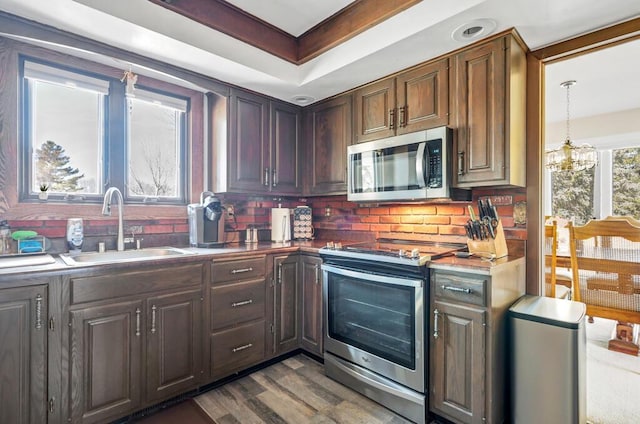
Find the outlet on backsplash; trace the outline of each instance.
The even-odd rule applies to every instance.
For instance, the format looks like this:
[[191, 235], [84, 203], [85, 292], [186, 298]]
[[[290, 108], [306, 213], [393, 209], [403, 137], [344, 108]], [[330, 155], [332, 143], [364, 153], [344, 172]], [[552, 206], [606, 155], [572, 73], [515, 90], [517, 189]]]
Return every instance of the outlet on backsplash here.
[[228, 217], [233, 217], [235, 214], [235, 210], [234, 205], [225, 205], [226, 212]]

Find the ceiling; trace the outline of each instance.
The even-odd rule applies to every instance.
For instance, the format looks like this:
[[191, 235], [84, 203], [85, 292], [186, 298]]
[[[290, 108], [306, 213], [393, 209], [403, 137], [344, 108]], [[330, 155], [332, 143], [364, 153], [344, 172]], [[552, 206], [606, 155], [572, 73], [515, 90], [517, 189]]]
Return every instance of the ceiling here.
[[[477, 39], [455, 39], [452, 35], [456, 29], [477, 21], [489, 24], [478, 39], [515, 26], [529, 48], [533, 50], [638, 16], [640, 11], [637, 0], [618, 0], [605, 2], [598, 0], [424, 0], [341, 43], [316, 57], [299, 65], [292, 63], [146, 0], [0, 0], [1, 10], [175, 65], [290, 102], [305, 104], [331, 96], [469, 44]], [[355, 2], [346, 0], [227, 0], [236, 7], [296, 37]], [[144, 69], [132, 64], [134, 72], [145, 73]], [[580, 66], [581, 70], [589, 70], [590, 66]], [[564, 118], [564, 106], [558, 115]], [[171, 4], [181, 0], [166, 0]], [[571, 77], [585, 81], [586, 77]], [[61, 45], [48, 47], [64, 49]], [[377, 0], [359, 0], [373, 3]]]

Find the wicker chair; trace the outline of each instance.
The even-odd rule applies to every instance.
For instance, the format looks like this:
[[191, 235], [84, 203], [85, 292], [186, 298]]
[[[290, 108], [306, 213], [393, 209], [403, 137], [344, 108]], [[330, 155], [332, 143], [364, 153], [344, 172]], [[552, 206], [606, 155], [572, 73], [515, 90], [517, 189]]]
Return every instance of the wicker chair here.
[[545, 225], [545, 296], [566, 299], [571, 299], [571, 278], [560, 277], [562, 282], [559, 281], [557, 270], [557, 251], [558, 245], [557, 224], [555, 220], [549, 225]]
[[574, 300], [587, 304], [587, 315], [633, 323], [640, 323], [640, 222], [626, 217], [609, 217], [602, 220], [592, 220], [583, 226], [574, 226], [569, 223], [572, 273], [575, 289], [573, 295]]

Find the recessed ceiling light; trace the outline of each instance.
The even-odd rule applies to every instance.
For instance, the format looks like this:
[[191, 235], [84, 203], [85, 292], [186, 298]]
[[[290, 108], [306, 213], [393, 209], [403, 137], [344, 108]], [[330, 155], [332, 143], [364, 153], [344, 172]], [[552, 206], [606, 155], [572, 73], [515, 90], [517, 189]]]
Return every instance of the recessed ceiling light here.
[[313, 97], [304, 95], [300, 95], [292, 98], [292, 101], [300, 105], [307, 105], [317, 100]]
[[451, 35], [453, 40], [461, 42], [466, 42], [484, 37], [492, 33], [496, 27], [496, 22], [490, 19], [477, 19], [460, 26], [453, 31]]

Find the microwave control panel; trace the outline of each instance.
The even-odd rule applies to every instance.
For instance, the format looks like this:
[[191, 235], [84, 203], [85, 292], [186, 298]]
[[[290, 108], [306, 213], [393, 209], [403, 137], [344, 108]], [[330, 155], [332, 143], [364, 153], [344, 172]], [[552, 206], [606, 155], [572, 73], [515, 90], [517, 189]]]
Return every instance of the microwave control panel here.
[[442, 166], [442, 139], [438, 140], [433, 140], [429, 141], [427, 146], [428, 150], [428, 176], [427, 187], [432, 188], [441, 188], [443, 183]]

